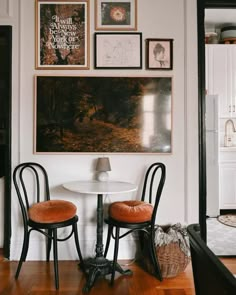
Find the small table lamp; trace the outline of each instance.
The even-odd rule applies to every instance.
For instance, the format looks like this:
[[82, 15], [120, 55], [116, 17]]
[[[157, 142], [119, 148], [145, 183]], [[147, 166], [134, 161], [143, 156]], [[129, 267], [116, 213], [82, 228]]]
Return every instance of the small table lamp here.
[[110, 162], [108, 157], [101, 157], [103, 158], [98, 158], [96, 167], [96, 171], [98, 171], [97, 178], [100, 181], [108, 181], [109, 176], [107, 172], [107, 171], [111, 171], [111, 169]]

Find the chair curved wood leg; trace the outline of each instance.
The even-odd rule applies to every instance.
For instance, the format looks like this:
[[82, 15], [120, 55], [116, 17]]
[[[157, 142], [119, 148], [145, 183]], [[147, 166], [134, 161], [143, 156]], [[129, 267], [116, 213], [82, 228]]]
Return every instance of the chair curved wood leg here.
[[56, 289], [59, 289], [59, 285], [58, 268], [58, 259], [57, 242], [57, 229], [53, 229], [53, 245], [54, 261], [54, 269], [55, 281], [55, 285]]
[[117, 262], [118, 255], [119, 241], [120, 228], [118, 227], [116, 227], [115, 234], [115, 239], [114, 254], [112, 267], [111, 280], [111, 285], [113, 285], [114, 281], [115, 274]]
[[161, 281], [163, 280], [161, 270], [159, 265], [158, 258], [156, 252], [156, 248], [153, 237], [151, 235], [149, 242], [149, 248], [151, 261], [153, 265], [155, 273], [157, 278]]
[[78, 235], [78, 233], [77, 224], [73, 224], [73, 226], [72, 224], [73, 228], [75, 243], [76, 247], [80, 262], [80, 266], [81, 270], [85, 272], [85, 268], [83, 259], [82, 254], [80, 248], [79, 240]]
[[[50, 255], [52, 240], [53, 239], [48, 237], [47, 240], [47, 249], [46, 258], [48, 262], [50, 259]], [[48, 229], [47, 234], [52, 237], [52, 230], [50, 229]]]
[[24, 234], [24, 239], [22, 249], [21, 255], [18, 265], [17, 270], [15, 274], [15, 278], [17, 279], [19, 275], [22, 265], [22, 264], [26, 259], [28, 251], [29, 243], [29, 235], [30, 233], [26, 230]]
[[109, 225], [108, 228], [107, 238], [104, 252], [104, 257], [106, 257], [108, 252], [109, 247], [112, 233], [113, 227], [112, 225]]

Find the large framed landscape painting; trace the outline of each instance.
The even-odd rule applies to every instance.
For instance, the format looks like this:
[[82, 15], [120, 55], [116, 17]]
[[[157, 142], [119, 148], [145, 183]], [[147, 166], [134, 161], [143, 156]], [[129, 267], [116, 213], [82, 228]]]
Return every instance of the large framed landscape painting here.
[[88, 76], [84, 77], [66, 76], [36, 76], [35, 77], [35, 116], [34, 153], [138, 153], [172, 153], [172, 77], [100, 77]]

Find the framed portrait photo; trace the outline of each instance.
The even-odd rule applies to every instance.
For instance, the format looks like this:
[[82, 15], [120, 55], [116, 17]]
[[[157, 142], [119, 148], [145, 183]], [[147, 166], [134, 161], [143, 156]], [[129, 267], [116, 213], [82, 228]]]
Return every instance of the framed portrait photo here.
[[89, 0], [83, 0], [79, 1], [73, 0], [65, 1], [59, 0], [55, 1], [43, 0], [36, 0], [36, 69], [88, 69], [89, 65], [88, 42], [89, 38], [88, 34], [89, 30]]
[[137, 30], [137, 0], [95, 0], [95, 29], [98, 30], [113, 30], [111, 31], [118, 30]]
[[95, 48], [95, 54], [94, 58], [95, 64], [95, 69], [142, 69], [142, 33], [130, 33], [126, 32], [120, 33], [116, 32], [112, 33], [105, 32], [107, 33], [95, 33], [95, 42], [94, 40]]
[[172, 70], [173, 68], [173, 39], [146, 39], [146, 69], [155, 70]]

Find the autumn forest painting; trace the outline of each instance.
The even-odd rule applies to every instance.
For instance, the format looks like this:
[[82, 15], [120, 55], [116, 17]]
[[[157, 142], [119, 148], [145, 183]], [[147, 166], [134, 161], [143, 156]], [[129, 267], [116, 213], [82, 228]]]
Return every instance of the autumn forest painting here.
[[34, 149], [36, 153], [159, 153], [172, 153], [171, 139], [172, 123], [172, 77], [89, 77], [35, 76], [35, 145]]

